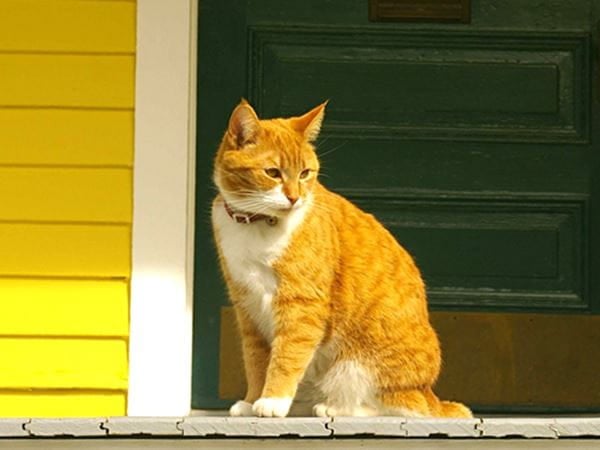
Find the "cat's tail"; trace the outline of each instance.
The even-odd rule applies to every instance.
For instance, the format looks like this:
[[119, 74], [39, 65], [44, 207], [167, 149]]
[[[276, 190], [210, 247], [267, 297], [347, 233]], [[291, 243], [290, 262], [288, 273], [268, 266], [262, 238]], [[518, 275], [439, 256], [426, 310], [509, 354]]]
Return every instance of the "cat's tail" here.
[[468, 407], [461, 403], [448, 401], [441, 401], [430, 388], [426, 388], [425, 393], [430, 411], [434, 417], [447, 418], [473, 418], [472, 413]]

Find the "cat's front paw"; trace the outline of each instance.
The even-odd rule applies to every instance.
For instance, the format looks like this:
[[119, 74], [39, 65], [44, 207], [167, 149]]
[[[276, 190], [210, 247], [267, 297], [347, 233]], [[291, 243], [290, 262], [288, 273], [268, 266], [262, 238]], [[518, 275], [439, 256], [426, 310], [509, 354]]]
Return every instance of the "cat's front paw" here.
[[273, 397], [264, 397], [257, 400], [252, 407], [254, 415], [261, 417], [286, 417], [290, 409], [292, 402], [292, 398], [288, 397], [279, 398]]
[[253, 408], [252, 404], [243, 400], [240, 400], [230, 407], [229, 412], [230, 416], [237, 417], [245, 417], [254, 416]]

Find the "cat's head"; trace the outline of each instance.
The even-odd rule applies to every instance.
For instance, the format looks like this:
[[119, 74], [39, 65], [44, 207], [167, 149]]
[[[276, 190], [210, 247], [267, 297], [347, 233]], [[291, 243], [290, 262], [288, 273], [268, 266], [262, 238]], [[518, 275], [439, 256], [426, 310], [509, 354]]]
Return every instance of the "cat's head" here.
[[260, 120], [250, 104], [243, 100], [233, 111], [215, 161], [214, 180], [222, 196], [231, 208], [243, 212], [281, 217], [308, 204], [319, 172], [319, 164], [313, 144], [318, 136], [323, 119], [326, 103], [321, 104], [303, 115], [296, 117], [265, 120]]

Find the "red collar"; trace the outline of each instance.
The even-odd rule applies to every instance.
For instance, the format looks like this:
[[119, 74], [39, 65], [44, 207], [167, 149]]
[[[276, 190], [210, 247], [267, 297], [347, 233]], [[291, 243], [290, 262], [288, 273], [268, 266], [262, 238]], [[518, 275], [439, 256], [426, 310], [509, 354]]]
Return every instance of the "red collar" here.
[[241, 212], [234, 211], [227, 202], [224, 202], [225, 209], [228, 214], [235, 222], [243, 224], [249, 224], [260, 221], [265, 221], [268, 225], [275, 226], [278, 222], [278, 218], [274, 216], [270, 216], [261, 214], [257, 214]]

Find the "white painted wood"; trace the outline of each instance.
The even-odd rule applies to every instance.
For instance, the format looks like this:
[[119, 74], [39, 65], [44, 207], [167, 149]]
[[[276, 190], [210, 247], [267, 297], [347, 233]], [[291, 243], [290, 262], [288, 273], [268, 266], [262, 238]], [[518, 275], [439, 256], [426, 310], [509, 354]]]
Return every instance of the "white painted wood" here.
[[328, 429], [328, 425], [332, 420], [328, 418], [321, 418], [317, 417], [301, 418], [292, 417], [283, 419], [278, 418], [258, 420], [256, 429], [259, 435], [288, 436], [311, 437], [324, 437], [332, 435], [332, 430]]
[[588, 450], [598, 448], [598, 440], [514, 440], [490, 439], [486, 440], [440, 439], [343, 439], [336, 440], [326, 439], [211, 439], [145, 439], [87, 439], [83, 441], [79, 439], [19, 439], [0, 440], [0, 448], [14, 450], [141, 450], [195, 450], [199, 449], [224, 450], [240, 449], [249, 450], [317, 450], [321, 449], [334, 450], [360, 449], [365, 450], [436, 450], [440, 449], [451, 450], [473, 450], [477, 449], [500, 450]]
[[180, 436], [184, 434], [178, 425], [183, 419], [179, 418], [165, 417], [158, 418], [150, 417], [110, 417], [103, 426], [108, 432], [108, 436], [134, 436], [138, 435], [161, 436]]
[[477, 426], [481, 423], [481, 419], [427, 419], [407, 418], [403, 428], [407, 433], [407, 437], [423, 437], [445, 435], [449, 437], [479, 437], [481, 433]]
[[315, 418], [285, 418], [231, 417], [186, 417], [180, 425], [184, 436], [218, 436], [241, 437], [245, 436], [268, 437], [290, 436], [311, 437], [320, 437], [329, 436], [333, 433], [326, 427], [331, 419]]
[[334, 436], [372, 435], [379, 436], [398, 436], [405, 437], [408, 433], [403, 427], [407, 420], [400, 417], [371, 417], [367, 418], [353, 417], [334, 417], [328, 426], [333, 432]]
[[193, 436], [198, 437], [224, 435], [225, 434], [224, 430], [227, 426], [229, 418], [225, 417], [191, 416], [193, 417], [187, 417], [180, 423], [179, 428], [182, 429], [184, 437]]
[[25, 429], [30, 436], [37, 437], [74, 436], [75, 437], [95, 437], [106, 436], [107, 431], [101, 427], [106, 420], [105, 418], [79, 418], [57, 419], [48, 419], [34, 418], [25, 425]]
[[558, 438], [557, 433], [553, 430], [554, 423], [554, 419], [550, 418], [484, 418], [477, 428], [482, 431], [481, 437], [499, 437], [516, 436], [528, 438]]
[[559, 437], [599, 436], [600, 438], [600, 417], [583, 417], [579, 418], [555, 418], [553, 428]]
[[[259, 439], [285, 437], [298, 444], [309, 442], [311, 438], [343, 437], [356, 442], [366, 435], [374, 436], [368, 442], [376, 446], [390, 438], [400, 438], [395, 445], [400, 446], [405, 437], [434, 436], [423, 442], [429, 442], [432, 448], [438, 448], [439, 443], [461, 442], [466, 449], [470, 442], [478, 442], [484, 447], [494, 441], [499, 442], [508, 437], [505, 441], [511, 444], [518, 442], [518, 438], [568, 438], [560, 441], [566, 444], [573, 437], [595, 438], [600, 445], [600, 417], [552, 418], [499, 418], [460, 420], [403, 419], [398, 417], [338, 418], [236, 418], [217, 416], [196, 416], [192, 417], [117, 417], [113, 418], [13, 419], [0, 419], [0, 449], [7, 438], [13, 437], [53, 438], [64, 436], [87, 439], [144, 436], [148, 439], [172, 437], [195, 437], [203, 440], [202, 448], [212, 437], [227, 438], [237, 438], [250, 437]], [[459, 439], [437, 439], [441, 435]], [[548, 448], [528, 445], [522, 448]], [[332, 444], [335, 440], [325, 439], [321, 441]], [[479, 433], [472, 433], [471, 427], [475, 428]], [[529, 442], [548, 442], [533, 439]], [[408, 442], [418, 442], [415, 438]], [[479, 439], [492, 437], [497, 439]]]
[[30, 419], [21, 419], [16, 418], [12, 419], [0, 419], [0, 438], [9, 437], [22, 437], [29, 436], [29, 432], [25, 429], [25, 425], [30, 422]]
[[129, 386], [128, 401], [128, 414], [134, 416], [180, 416], [189, 414], [191, 406], [192, 310], [192, 290], [195, 146], [195, 85], [197, 26], [197, 0], [140, 0], [137, 4], [137, 36], [134, 189]]

